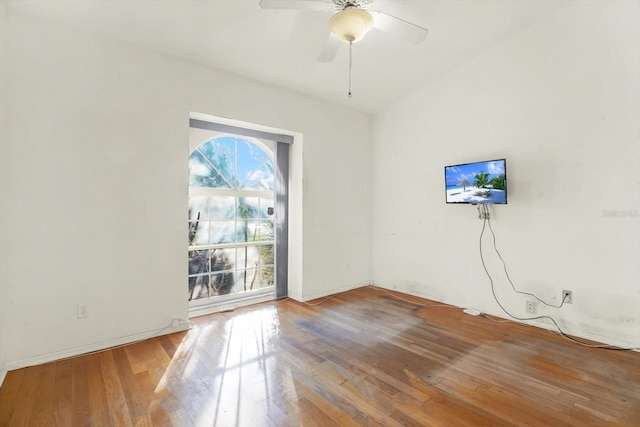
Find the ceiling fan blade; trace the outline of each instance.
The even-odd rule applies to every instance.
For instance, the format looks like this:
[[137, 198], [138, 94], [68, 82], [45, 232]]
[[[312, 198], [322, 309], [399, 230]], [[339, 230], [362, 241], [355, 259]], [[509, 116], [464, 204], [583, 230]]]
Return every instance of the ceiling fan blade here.
[[330, 0], [259, 0], [260, 7], [264, 9], [283, 9], [298, 10], [321, 11], [336, 11], [336, 5]]
[[331, 32], [320, 53], [318, 57], [318, 61], [323, 63], [327, 63], [333, 61], [339, 49], [343, 43], [340, 39], [335, 33]]
[[402, 39], [413, 44], [418, 44], [424, 40], [428, 33], [428, 30], [415, 24], [379, 11], [367, 10], [374, 16], [374, 27], [391, 35]]

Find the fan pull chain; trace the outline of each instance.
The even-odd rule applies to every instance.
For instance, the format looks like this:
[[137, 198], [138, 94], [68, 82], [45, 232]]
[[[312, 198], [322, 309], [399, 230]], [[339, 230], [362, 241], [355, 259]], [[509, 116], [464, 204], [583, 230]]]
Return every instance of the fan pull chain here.
[[351, 86], [352, 63], [352, 42], [349, 42], [349, 88], [348, 95], [350, 99], [352, 97]]

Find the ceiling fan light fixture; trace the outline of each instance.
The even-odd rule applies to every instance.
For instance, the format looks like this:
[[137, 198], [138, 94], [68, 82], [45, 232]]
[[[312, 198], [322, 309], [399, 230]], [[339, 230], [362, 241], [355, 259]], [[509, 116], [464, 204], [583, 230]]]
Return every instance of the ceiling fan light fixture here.
[[334, 33], [342, 40], [349, 43], [354, 43], [362, 39], [367, 32], [371, 29], [374, 23], [374, 20], [371, 14], [362, 9], [354, 8], [348, 8], [335, 13], [329, 20], [329, 28]]

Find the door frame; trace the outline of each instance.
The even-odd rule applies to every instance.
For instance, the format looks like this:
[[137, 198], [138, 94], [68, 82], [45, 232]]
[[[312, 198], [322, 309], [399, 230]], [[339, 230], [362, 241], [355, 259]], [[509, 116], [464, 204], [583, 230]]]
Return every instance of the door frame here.
[[[275, 283], [275, 291], [271, 288], [219, 296], [207, 303], [195, 305], [189, 304], [189, 315], [192, 317], [235, 308], [245, 305], [266, 301], [276, 298], [284, 298], [289, 296], [288, 282], [290, 269], [289, 260], [289, 245], [290, 241], [289, 226], [289, 217], [290, 199], [289, 186], [291, 178], [290, 169], [290, 147], [294, 141], [294, 136], [284, 133], [270, 132], [266, 130], [253, 128], [250, 124], [238, 123], [229, 124], [229, 120], [201, 114], [191, 113], [189, 124], [190, 128], [214, 131], [221, 136], [226, 135], [270, 140], [274, 142], [275, 189], [274, 194], [275, 213], [274, 217], [275, 247], [274, 275]], [[193, 148], [190, 143], [189, 156], [201, 142]], [[298, 200], [301, 208], [301, 196]], [[301, 265], [301, 256], [298, 261]]]

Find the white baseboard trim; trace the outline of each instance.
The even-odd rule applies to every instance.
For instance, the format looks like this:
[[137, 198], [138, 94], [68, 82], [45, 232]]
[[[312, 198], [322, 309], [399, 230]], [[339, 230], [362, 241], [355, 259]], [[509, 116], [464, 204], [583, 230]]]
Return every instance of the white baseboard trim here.
[[308, 295], [303, 295], [301, 299], [291, 298], [301, 302], [305, 302], [320, 298], [328, 297], [336, 294], [359, 288], [371, 285], [373, 284], [369, 281], [365, 281], [350, 285], [348, 285], [321, 292]]
[[[632, 349], [632, 351], [640, 352], [637, 345], [611, 338], [582, 331], [577, 333], [569, 327], [563, 326], [562, 329], [565, 334], [581, 339], [589, 340], [609, 346], [614, 346], [623, 349]], [[497, 314], [476, 309], [482, 313], [501, 319], [508, 320], [513, 322], [557, 332], [556, 326], [542, 321], [521, 321], [513, 319], [502, 313]], [[410, 292], [403, 290], [396, 289], [372, 283], [372, 285], [378, 288], [434, 301], [454, 307], [463, 309], [466, 307], [461, 307], [446, 301], [416, 292]]]
[[[621, 341], [613, 338], [582, 331], [578, 333], [572, 330], [572, 328], [566, 326], [562, 326], [562, 330], [564, 334], [580, 339], [592, 341], [597, 345], [605, 345], [633, 351], [640, 352], [640, 347], [627, 342]], [[554, 325], [540, 320], [532, 321], [518, 321], [504, 315], [505, 314], [498, 315], [487, 313], [485, 313], [498, 318], [509, 320], [515, 322], [548, 330], [555, 333], [558, 333], [558, 329]]]
[[9, 371], [42, 364], [78, 356], [85, 354], [133, 343], [156, 337], [173, 333], [185, 331], [190, 329], [190, 323], [182, 319], [178, 326], [170, 326], [165, 328], [143, 332], [106, 341], [95, 343], [31, 357], [24, 359], [7, 363], [0, 371], [0, 373]]

